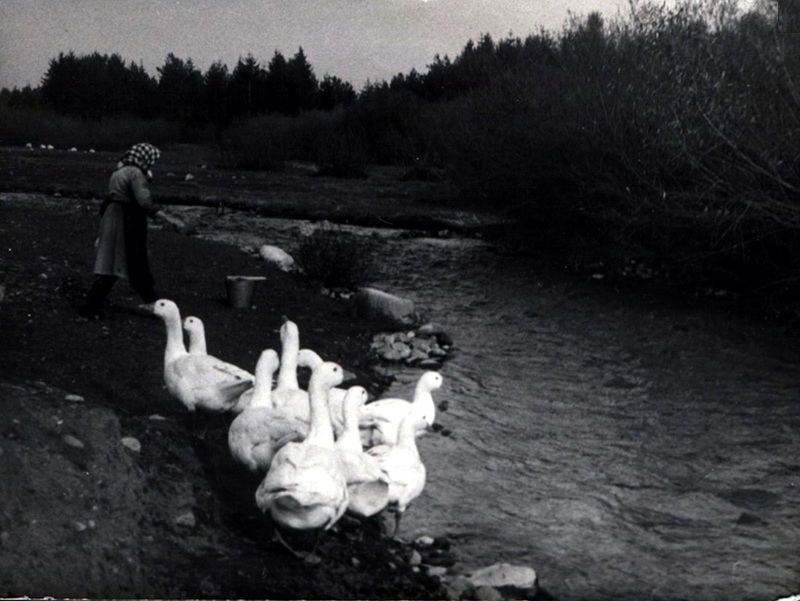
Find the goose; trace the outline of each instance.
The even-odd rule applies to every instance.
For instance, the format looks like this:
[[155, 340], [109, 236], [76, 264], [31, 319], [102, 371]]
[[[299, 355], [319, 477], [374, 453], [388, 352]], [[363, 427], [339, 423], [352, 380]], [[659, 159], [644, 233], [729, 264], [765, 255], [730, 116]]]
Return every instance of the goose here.
[[[187, 316], [183, 322], [183, 328], [188, 335], [189, 344], [188, 349], [189, 354], [202, 355], [208, 354], [207, 347], [204, 324], [200, 318], [195, 316]], [[245, 370], [241, 370], [242, 375], [251, 379], [255, 379], [255, 375]]]
[[253, 379], [248, 373], [235, 366], [210, 355], [192, 355], [188, 353], [184, 344], [180, 313], [176, 303], [167, 299], [161, 299], [155, 302], [154, 312], [165, 322], [167, 339], [164, 355], [164, 379], [168, 391], [185, 405], [188, 410], [193, 412], [197, 407], [216, 412], [226, 411], [232, 408], [241, 394], [253, 386]]
[[189, 354], [196, 354], [203, 355], [207, 354], [207, 350], [204, 325], [200, 318], [193, 316], [189, 316], [184, 319], [183, 323], [183, 327], [188, 335], [189, 342], [188, 349]]
[[[272, 378], [279, 365], [278, 353], [271, 349], [267, 349], [261, 352], [256, 368], [256, 378], [249, 404], [231, 423], [228, 433], [228, 446], [233, 457], [252, 471], [267, 471], [276, 452], [288, 443], [302, 440], [308, 435], [309, 423], [282, 415], [272, 405], [271, 398]], [[250, 391], [241, 396], [247, 395]]]
[[420, 495], [426, 483], [426, 469], [420, 457], [416, 443], [416, 438], [421, 430], [427, 430], [429, 427], [424, 417], [412, 411], [402, 421], [399, 429], [397, 443], [377, 445], [365, 451], [366, 455], [375, 459], [388, 481], [388, 508], [395, 515], [394, 534], [399, 530], [400, 519], [412, 501]]
[[[347, 390], [340, 387], [335, 387], [330, 390], [328, 397], [329, 406], [335, 437], [339, 438], [344, 428], [344, 424], [343, 405]], [[324, 362], [318, 353], [310, 349], [305, 348], [298, 350], [297, 366], [308, 368], [312, 370]]]
[[353, 386], [347, 390], [344, 402], [344, 429], [336, 440], [335, 444], [346, 478], [349, 496], [348, 512], [364, 517], [369, 517], [384, 509], [388, 505], [389, 481], [375, 458], [363, 453], [358, 428], [358, 410], [367, 401], [367, 390], [360, 386]]
[[[307, 437], [301, 442], [293, 442], [284, 446], [275, 454], [268, 472], [255, 493], [256, 504], [264, 512], [269, 512], [276, 525], [295, 530], [317, 530], [318, 534], [330, 528], [344, 513], [348, 504], [347, 482], [335, 449], [334, 439], [327, 406], [327, 393], [330, 388], [341, 383], [343, 379], [343, 370], [337, 363], [325, 362], [313, 371], [309, 384], [311, 408], [311, 423]], [[276, 533], [280, 537], [280, 532], [276, 527]]]
[[360, 425], [362, 445], [366, 448], [380, 444], [394, 444], [398, 439], [399, 426], [403, 419], [413, 410], [424, 419], [429, 427], [433, 425], [435, 416], [435, 405], [433, 399], [432, 392], [441, 388], [443, 381], [442, 375], [434, 371], [426, 371], [419, 379], [416, 385], [412, 402], [399, 398], [387, 398], [378, 400], [363, 406], [360, 410]]
[[296, 324], [284, 317], [284, 322], [280, 329], [281, 348], [280, 365], [275, 388], [272, 396], [273, 404], [287, 415], [294, 416], [307, 422], [310, 418], [309, 395], [307, 391], [302, 390], [298, 384], [297, 373], [299, 346], [299, 331]]

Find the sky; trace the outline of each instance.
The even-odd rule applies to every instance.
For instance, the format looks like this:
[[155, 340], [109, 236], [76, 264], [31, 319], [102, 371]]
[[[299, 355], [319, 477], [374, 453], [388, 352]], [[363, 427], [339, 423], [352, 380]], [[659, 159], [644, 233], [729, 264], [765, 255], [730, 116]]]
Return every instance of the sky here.
[[51, 60], [61, 52], [118, 54], [127, 62], [141, 63], [154, 78], [170, 52], [182, 60], [190, 59], [204, 73], [213, 62], [222, 61], [232, 70], [239, 58], [251, 54], [265, 67], [277, 49], [288, 59], [301, 47], [318, 78], [331, 74], [349, 82], [359, 91], [367, 81], [378, 82], [415, 69], [423, 73], [436, 55], [456, 57], [468, 41], [488, 32], [496, 41], [510, 34], [522, 38], [543, 28], [559, 32], [570, 14], [585, 15], [596, 10], [610, 18], [627, 7], [627, 0], [0, 0], [0, 88], [39, 86]]

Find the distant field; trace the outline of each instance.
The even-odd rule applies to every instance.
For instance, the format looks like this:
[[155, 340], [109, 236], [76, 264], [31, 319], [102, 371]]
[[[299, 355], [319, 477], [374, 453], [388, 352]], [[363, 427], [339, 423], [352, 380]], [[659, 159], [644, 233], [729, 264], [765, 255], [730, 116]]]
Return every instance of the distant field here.
[[[162, 204], [186, 204], [215, 205], [252, 210], [264, 215], [283, 217], [302, 217], [362, 224], [380, 224], [390, 227], [467, 228], [482, 224], [485, 220], [451, 206], [449, 185], [443, 182], [406, 181], [402, 179], [403, 169], [395, 167], [376, 167], [369, 169], [367, 177], [362, 179], [343, 179], [316, 175], [314, 165], [287, 163], [279, 172], [237, 171], [218, 167], [219, 157], [214, 149], [202, 146], [181, 145], [162, 149], [162, 155], [156, 167], [152, 190]], [[59, 150], [12, 148], [0, 148], [0, 192], [35, 192], [87, 199], [103, 197], [110, 174], [120, 153]]]

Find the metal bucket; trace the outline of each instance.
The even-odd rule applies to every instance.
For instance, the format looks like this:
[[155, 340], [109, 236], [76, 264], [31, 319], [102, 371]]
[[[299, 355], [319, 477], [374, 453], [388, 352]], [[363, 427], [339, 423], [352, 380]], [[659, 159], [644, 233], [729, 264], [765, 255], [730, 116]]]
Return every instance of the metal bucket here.
[[252, 306], [257, 282], [267, 279], [263, 277], [245, 276], [226, 276], [226, 289], [228, 305], [233, 308], [245, 309]]

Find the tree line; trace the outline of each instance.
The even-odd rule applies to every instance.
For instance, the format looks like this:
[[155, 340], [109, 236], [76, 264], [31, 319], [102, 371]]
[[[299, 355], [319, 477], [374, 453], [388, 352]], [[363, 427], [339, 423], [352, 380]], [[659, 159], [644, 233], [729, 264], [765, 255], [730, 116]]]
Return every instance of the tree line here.
[[142, 65], [126, 61], [118, 54], [101, 54], [77, 55], [73, 52], [62, 53], [51, 60], [38, 88], [4, 89], [0, 93], [0, 102], [10, 107], [50, 108], [60, 115], [74, 116], [91, 121], [100, 121], [105, 117], [122, 114], [147, 119], [161, 117], [190, 124], [211, 124], [222, 127], [234, 118], [276, 113], [293, 116], [312, 109], [327, 110], [352, 103], [357, 95], [351, 84], [331, 74], [318, 80], [301, 47], [294, 56], [288, 59], [277, 50], [265, 66], [250, 54], [240, 58], [232, 70], [220, 61], [214, 62], [204, 73], [189, 59], [183, 59], [169, 53], [156, 78], [147, 73]]

